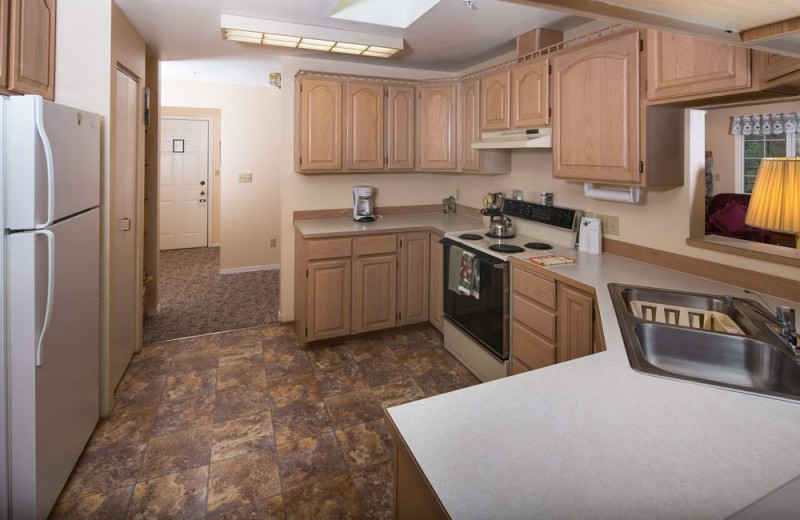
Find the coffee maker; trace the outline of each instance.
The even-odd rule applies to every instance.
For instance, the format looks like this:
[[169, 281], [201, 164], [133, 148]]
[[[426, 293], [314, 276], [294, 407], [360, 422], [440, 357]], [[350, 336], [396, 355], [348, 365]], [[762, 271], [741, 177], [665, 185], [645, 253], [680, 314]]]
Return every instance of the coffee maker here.
[[373, 199], [375, 188], [370, 186], [353, 186], [353, 200], [354, 204], [353, 211], [353, 220], [361, 222], [371, 222], [375, 220], [374, 212], [374, 204]]

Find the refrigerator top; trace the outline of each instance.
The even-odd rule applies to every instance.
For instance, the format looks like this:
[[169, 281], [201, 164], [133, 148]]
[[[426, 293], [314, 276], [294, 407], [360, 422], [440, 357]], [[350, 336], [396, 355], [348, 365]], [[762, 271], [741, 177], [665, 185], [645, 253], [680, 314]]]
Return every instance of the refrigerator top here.
[[3, 99], [5, 197], [5, 227], [14, 230], [26, 230], [46, 227], [56, 221], [98, 206], [100, 201], [100, 117], [96, 114], [71, 108], [44, 100], [39, 96], [17, 96]]

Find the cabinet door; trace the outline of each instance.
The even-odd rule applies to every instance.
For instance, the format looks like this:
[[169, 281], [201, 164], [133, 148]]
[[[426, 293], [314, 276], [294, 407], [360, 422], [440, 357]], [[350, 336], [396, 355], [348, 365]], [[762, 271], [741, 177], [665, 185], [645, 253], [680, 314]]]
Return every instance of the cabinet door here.
[[442, 236], [432, 234], [430, 243], [429, 284], [429, 322], [441, 332], [443, 331], [443, 246], [440, 242]]
[[511, 71], [511, 128], [528, 128], [549, 125], [549, 59], [528, 62], [514, 67]]
[[750, 87], [750, 69], [749, 50], [743, 47], [666, 32], [653, 30], [648, 30], [647, 51], [647, 76], [648, 80], [647, 99], [654, 100], [701, 94], [708, 94]]
[[625, 183], [639, 183], [639, 117], [640, 99], [639, 76], [639, 31], [632, 31], [607, 37], [553, 58], [553, 175], [557, 178]]
[[299, 170], [304, 171], [329, 171], [342, 169], [342, 148], [341, 141], [342, 125], [341, 121], [342, 113], [342, 85], [340, 81], [303, 78], [300, 82], [300, 121], [298, 122], [300, 135], [299, 144]]
[[349, 82], [345, 84], [346, 152], [346, 170], [382, 170], [384, 166], [384, 131], [383, 127], [384, 97], [384, 91], [383, 86], [372, 83], [357, 83]]
[[307, 341], [312, 341], [343, 336], [350, 334], [351, 273], [351, 259], [338, 260], [321, 262], [312, 262], [308, 264], [308, 307], [307, 314], [308, 326]]
[[800, 70], [800, 58], [793, 57], [767, 52], [762, 52], [759, 61], [760, 73], [760, 78], [762, 82], [768, 82], [795, 71]]
[[502, 130], [510, 128], [510, 71], [506, 70], [485, 77], [480, 80], [481, 84], [481, 130], [485, 131]]
[[460, 147], [461, 169], [465, 171], [481, 171], [481, 154], [480, 150], [472, 150], [471, 143], [480, 141], [480, 127], [479, 123], [480, 111], [480, 81], [479, 79], [462, 83], [460, 95], [460, 104], [461, 118]]
[[418, 134], [419, 160], [418, 169], [427, 170], [455, 170], [457, 166], [456, 151], [457, 88], [455, 84], [440, 85], [420, 87], [418, 100], [417, 117], [419, 128]]
[[8, 86], [8, 53], [9, 55], [8, 42], [9, 12], [9, 0], [0, 0], [0, 90], [5, 90]]
[[387, 135], [388, 157], [387, 166], [388, 170], [410, 170], [414, 168], [415, 162], [415, 120], [414, 87], [404, 87], [388, 86], [387, 91]]
[[353, 333], [359, 333], [395, 327], [397, 323], [397, 254], [390, 255], [374, 256], [356, 258], [354, 266], [353, 307], [353, 316], [352, 325]]
[[9, 34], [8, 89], [15, 92], [40, 95], [49, 100], [54, 100], [55, 61], [56, 0], [11, 0]]
[[409, 233], [400, 236], [400, 271], [401, 275], [400, 294], [400, 314], [399, 325], [404, 325], [425, 322], [429, 320], [429, 268], [430, 264], [429, 245], [429, 233]]
[[558, 311], [557, 324], [557, 361], [562, 362], [591, 354], [593, 350], [593, 300], [592, 296], [558, 283], [557, 288], [557, 307]]

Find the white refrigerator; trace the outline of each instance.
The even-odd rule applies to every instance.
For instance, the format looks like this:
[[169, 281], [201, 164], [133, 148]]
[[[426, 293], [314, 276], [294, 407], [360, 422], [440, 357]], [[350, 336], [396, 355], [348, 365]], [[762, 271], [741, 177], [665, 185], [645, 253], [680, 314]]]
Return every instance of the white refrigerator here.
[[5, 450], [0, 470], [5, 472], [0, 498], [0, 518], [43, 519], [48, 515], [98, 421], [99, 404], [100, 166], [100, 118], [94, 114], [48, 102], [37, 96], [2, 97], [2, 153], [3, 185], [0, 199], [3, 234], [3, 363], [4, 423], [2, 433]]

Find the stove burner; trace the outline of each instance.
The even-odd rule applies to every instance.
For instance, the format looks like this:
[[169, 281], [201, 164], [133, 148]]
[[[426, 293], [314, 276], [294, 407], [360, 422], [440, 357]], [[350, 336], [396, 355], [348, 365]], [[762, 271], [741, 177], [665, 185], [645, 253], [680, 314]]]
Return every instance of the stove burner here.
[[531, 242], [524, 244], [524, 247], [529, 249], [544, 250], [548, 250], [553, 249], [553, 246], [549, 244], [541, 242]]
[[484, 234], [486, 235], [484, 236], [495, 239], [510, 239], [515, 237], [515, 235], [504, 235], [502, 236], [494, 234], [490, 232], [488, 232]]
[[490, 250], [502, 253], [519, 253], [524, 251], [524, 249], [518, 246], [513, 245], [509, 244], [494, 244], [489, 246]]
[[473, 233], [464, 233], [460, 235], [459, 236], [460, 239], [469, 240], [480, 240], [483, 238], [481, 235]]

